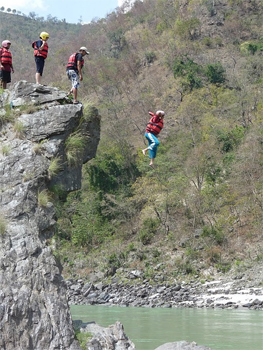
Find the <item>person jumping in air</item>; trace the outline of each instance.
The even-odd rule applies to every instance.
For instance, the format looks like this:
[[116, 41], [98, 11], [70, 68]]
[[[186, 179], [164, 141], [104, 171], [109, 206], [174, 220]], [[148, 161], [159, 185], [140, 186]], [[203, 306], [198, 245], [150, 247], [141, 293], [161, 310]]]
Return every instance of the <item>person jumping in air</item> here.
[[147, 151], [149, 151], [150, 164], [149, 165], [153, 168], [154, 160], [156, 157], [157, 151], [159, 144], [157, 137], [163, 127], [163, 119], [165, 114], [164, 111], [158, 110], [155, 114], [151, 112], [148, 113], [152, 116], [148, 123], [146, 128], [145, 137], [147, 138], [149, 146], [141, 151], [145, 156]]
[[9, 40], [5, 40], [2, 42], [2, 46], [0, 49], [0, 86], [4, 89], [8, 88], [7, 87], [7, 83], [11, 83], [11, 70], [13, 74], [15, 72], [14, 71], [12, 63], [12, 55], [10, 51], [11, 42]]
[[36, 80], [36, 84], [40, 85], [40, 83], [44, 68], [45, 60], [47, 58], [48, 52], [48, 46], [47, 41], [49, 37], [49, 34], [45, 32], [41, 32], [40, 35], [40, 39], [32, 43], [32, 47], [34, 48], [34, 54], [36, 66], [36, 74], [35, 76]]

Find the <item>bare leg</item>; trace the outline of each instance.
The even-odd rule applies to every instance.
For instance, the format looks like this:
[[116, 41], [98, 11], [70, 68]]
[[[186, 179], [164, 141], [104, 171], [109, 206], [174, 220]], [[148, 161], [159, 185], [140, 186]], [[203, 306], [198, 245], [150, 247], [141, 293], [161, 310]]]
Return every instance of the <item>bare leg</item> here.
[[2, 89], [6, 89], [7, 87], [7, 83], [4, 81], [0, 81], [0, 86]]
[[142, 150], [143, 155], [145, 156], [147, 151], [148, 151], [148, 148], [146, 148]]
[[150, 158], [150, 164], [148, 164], [152, 167], [154, 167], [154, 159], [156, 158], [152, 158], [151, 160]]
[[36, 84], [40, 84], [41, 78], [41, 77], [40, 73], [36, 73]]
[[73, 103], [76, 103], [77, 101], [77, 89], [76, 88], [72, 88], [73, 96]]

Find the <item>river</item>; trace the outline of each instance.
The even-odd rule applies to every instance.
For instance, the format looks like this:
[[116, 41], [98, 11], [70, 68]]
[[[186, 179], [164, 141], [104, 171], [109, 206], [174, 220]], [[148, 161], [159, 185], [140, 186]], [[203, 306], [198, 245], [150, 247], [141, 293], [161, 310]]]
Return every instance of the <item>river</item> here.
[[185, 340], [189, 342], [195, 341], [199, 345], [205, 345], [215, 350], [263, 350], [263, 312], [240, 309], [230, 310], [214, 309], [154, 308], [111, 307], [101, 306], [80, 305], [71, 307], [72, 319], [87, 322], [94, 321], [101, 326], [106, 327], [119, 321], [123, 324], [125, 333], [134, 343], [137, 350], [153, 350], [164, 343]]

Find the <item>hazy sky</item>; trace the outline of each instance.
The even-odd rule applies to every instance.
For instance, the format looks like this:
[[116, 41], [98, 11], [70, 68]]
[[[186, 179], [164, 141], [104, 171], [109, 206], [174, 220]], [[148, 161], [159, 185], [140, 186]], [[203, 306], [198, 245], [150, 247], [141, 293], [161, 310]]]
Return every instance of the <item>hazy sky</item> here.
[[78, 23], [81, 17], [84, 23], [90, 22], [93, 19], [106, 17], [107, 14], [110, 13], [123, 3], [123, 0], [79, 0], [75, 1], [69, 0], [0, 0], [0, 7], [4, 6], [6, 11], [7, 8], [14, 9], [23, 13], [27, 15], [31, 12], [35, 12], [39, 17], [44, 17], [45, 19], [49, 15], [56, 17], [60, 20], [65, 18], [68, 23]]

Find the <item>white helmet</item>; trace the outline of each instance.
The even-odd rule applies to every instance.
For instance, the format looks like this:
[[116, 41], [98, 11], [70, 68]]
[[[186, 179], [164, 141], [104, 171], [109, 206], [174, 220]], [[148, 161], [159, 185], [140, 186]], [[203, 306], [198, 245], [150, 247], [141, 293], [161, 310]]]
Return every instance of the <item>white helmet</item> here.
[[8, 44], [10, 44], [12, 43], [8, 40], [4, 40], [2, 43], [2, 47], [7, 48]]
[[165, 114], [165, 112], [161, 110], [157, 110], [159, 111], [156, 111], [156, 115], [162, 114], [160, 115], [164, 116]]

